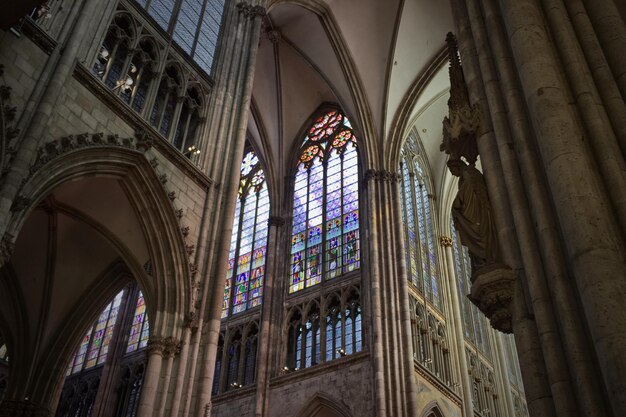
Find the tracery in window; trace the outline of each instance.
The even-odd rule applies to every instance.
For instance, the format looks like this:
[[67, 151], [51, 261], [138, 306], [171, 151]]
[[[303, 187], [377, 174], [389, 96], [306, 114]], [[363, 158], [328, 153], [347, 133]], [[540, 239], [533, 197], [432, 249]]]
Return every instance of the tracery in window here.
[[307, 304], [292, 307], [288, 315], [286, 334], [287, 334], [287, 348], [284, 371], [289, 372], [317, 365], [323, 362], [328, 362], [341, 357], [357, 353], [363, 350], [362, 335], [362, 316], [358, 290], [345, 289], [347, 296], [341, 297], [341, 294], [331, 294], [320, 307], [320, 300], [316, 299]]
[[157, 41], [158, 35], [149, 34], [146, 26], [141, 24], [137, 18], [120, 6], [111, 23], [91, 71], [117, 96], [148, 121], [164, 138], [168, 140], [187, 157], [192, 159], [201, 151], [195, 146], [203, 121], [204, 97], [207, 93], [208, 86], [192, 72], [182, 69], [186, 67], [172, 50], [165, 47], [162, 42]]
[[435, 235], [435, 224], [433, 211], [431, 207], [432, 201], [427, 175], [422, 162], [416, 136], [410, 135], [402, 151], [402, 159], [400, 168], [402, 180], [401, 189], [401, 197], [405, 229], [407, 270], [410, 281], [420, 293], [426, 297], [436, 308], [441, 309], [441, 300], [439, 278], [439, 268], [437, 258]]
[[244, 154], [240, 170], [240, 183], [233, 224], [229, 254], [229, 262], [225, 280], [225, 286], [222, 311], [222, 318], [245, 311], [261, 304], [267, 252], [267, 245], [269, 210], [269, 196], [263, 171], [258, 157], [250, 147]]
[[308, 130], [302, 146], [295, 179], [291, 252], [291, 265], [289, 293], [293, 293], [359, 269], [360, 265], [359, 207], [357, 139], [347, 118], [337, 110], [332, 110], [320, 117]]
[[212, 394], [214, 395], [251, 385], [255, 382], [256, 374], [256, 364], [258, 344], [258, 338], [259, 326], [258, 321], [254, 320], [244, 324], [226, 325], [221, 332], [219, 337], [212, 389]]

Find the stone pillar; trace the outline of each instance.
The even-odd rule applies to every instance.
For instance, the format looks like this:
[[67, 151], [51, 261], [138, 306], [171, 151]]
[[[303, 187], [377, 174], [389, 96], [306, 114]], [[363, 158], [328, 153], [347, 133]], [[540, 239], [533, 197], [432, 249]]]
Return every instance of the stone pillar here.
[[370, 269], [369, 276], [364, 276], [364, 286], [369, 286], [371, 293], [371, 303], [369, 315], [372, 326], [371, 348], [373, 364], [376, 416], [380, 417], [393, 415], [399, 417], [416, 416], [419, 411], [415, 403], [417, 392], [413, 364], [407, 278], [405, 267], [400, 212], [400, 202], [398, 186], [399, 178], [398, 174], [382, 170], [369, 170], [365, 173], [368, 205], [365, 212], [370, 222], [368, 232], [370, 239], [363, 247], [369, 249]]
[[169, 393], [169, 388], [171, 381], [171, 377], [174, 359], [179, 350], [180, 342], [176, 339], [172, 337], [164, 338], [163, 356], [166, 361], [164, 371], [162, 376], [163, 378], [163, 385], [161, 389], [161, 395], [159, 399], [158, 408], [154, 415], [158, 417], [163, 417], [165, 414], [165, 410]]
[[626, 292], [626, 280], [614, 278], [626, 276], [626, 264], [623, 251], [625, 245], [604, 193], [597, 185], [601, 183], [587, 153], [586, 136], [580, 128], [576, 113], [571, 107], [566, 85], [561, 77], [562, 70], [546, 29], [540, 6], [536, 0], [522, 0], [515, 2], [500, 2], [504, 22], [531, 118], [554, 205], [559, 208], [557, 213], [563, 240], [567, 251], [567, 259], [576, 279], [576, 283], [613, 411], [618, 415], [626, 408], [626, 382], [623, 377], [626, 373], [626, 311], [623, 307], [623, 296]]
[[[203, 347], [203, 360], [198, 364], [199, 374], [196, 401], [196, 413], [200, 413], [210, 402], [220, 324], [221, 308], [224, 286], [223, 277], [227, 269], [229, 246], [240, 175], [240, 166], [244, 145], [254, 77], [254, 70], [260, 35], [261, 19], [265, 14], [265, 9], [261, 6], [242, 2], [233, 7], [227, 7], [224, 43], [220, 48], [219, 61], [217, 75], [219, 86], [211, 97], [211, 110], [207, 135], [215, 140], [206, 147], [201, 164], [210, 177], [222, 185], [220, 192], [207, 207], [204, 217], [202, 235], [208, 235], [208, 246], [202, 248], [203, 253], [202, 258], [204, 285], [200, 309], [201, 320], [205, 316], [208, 334]], [[198, 344], [202, 338], [198, 337]]]
[[153, 417], [158, 413], [158, 409], [157, 400], [157, 395], [160, 383], [163, 357], [166, 345], [164, 338], [151, 336], [148, 341], [148, 345], [146, 350], [148, 358], [147, 366], [142, 387], [139, 405], [137, 415], [139, 417]]
[[272, 339], [271, 318], [271, 307], [274, 303], [274, 279], [276, 275], [278, 242], [278, 237], [281, 227], [285, 224], [285, 220], [281, 217], [275, 216], [270, 216], [268, 223], [269, 227], [267, 246], [268, 250], [265, 269], [266, 271], [265, 281], [263, 285], [263, 303], [262, 308], [257, 358], [257, 384], [255, 404], [255, 417], [261, 417], [266, 415], [267, 408], [267, 404], [266, 400], [269, 395], [269, 382], [271, 361], [270, 360], [270, 347]]
[[469, 372], [465, 350], [464, 335], [462, 327], [464, 322], [460, 311], [461, 307], [460, 296], [465, 296], [458, 293], [457, 279], [456, 272], [454, 267], [455, 263], [453, 251], [453, 241], [451, 237], [443, 235], [440, 238], [440, 244], [443, 248], [445, 256], [446, 274], [450, 288], [450, 296], [452, 303], [452, 326], [454, 330], [454, 343], [459, 361], [460, 369], [460, 380], [457, 381], [460, 385], [463, 402], [463, 415], [466, 417], [473, 417], [472, 383], [470, 379]]
[[171, 403], [170, 417], [178, 417], [178, 413], [181, 405], [181, 400], [184, 384], [185, 386], [185, 376], [187, 369], [187, 365], [189, 357], [189, 347], [191, 335], [193, 328], [194, 320], [187, 319], [185, 323], [185, 327], [183, 331], [183, 339], [181, 343], [181, 351], [179, 357], [178, 372], [175, 378], [174, 385], [174, 390]]
[[601, 43], [605, 55], [610, 64], [615, 79], [624, 100], [626, 100], [626, 54], [623, 53], [626, 49], [626, 28], [623, 20], [617, 8], [614, 0], [583, 0], [588, 13], [597, 35]]

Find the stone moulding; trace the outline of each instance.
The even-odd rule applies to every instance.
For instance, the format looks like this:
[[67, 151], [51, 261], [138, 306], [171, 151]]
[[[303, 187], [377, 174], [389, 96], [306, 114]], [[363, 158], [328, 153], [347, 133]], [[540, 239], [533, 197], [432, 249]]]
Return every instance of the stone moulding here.
[[505, 265], [499, 264], [477, 270], [472, 277], [471, 293], [468, 297], [489, 319], [492, 327], [504, 333], [512, 333], [512, 306], [516, 273], [510, 268]]
[[154, 138], [153, 143], [154, 147], [179, 169], [190, 178], [206, 192], [210, 189], [213, 181], [171, 144], [167, 141], [145, 120], [118, 97], [113, 93], [82, 64], [77, 62], [73, 73], [74, 77], [78, 81], [93, 94], [104, 103], [119, 117], [136, 131], [143, 131], [149, 133]]
[[70, 135], [59, 139], [48, 142], [41, 146], [37, 151], [35, 162], [30, 167], [28, 176], [22, 182], [27, 183], [37, 171], [53, 160], [61, 156], [78, 150], [102, 148], [121, 148], [143, 153], [150, 149], [154, 141], [150, 135], [143, 131], [137, 131], [134, 138], [121, 138], [116, 135], [108, 135], [106, 136], [102, 133]]

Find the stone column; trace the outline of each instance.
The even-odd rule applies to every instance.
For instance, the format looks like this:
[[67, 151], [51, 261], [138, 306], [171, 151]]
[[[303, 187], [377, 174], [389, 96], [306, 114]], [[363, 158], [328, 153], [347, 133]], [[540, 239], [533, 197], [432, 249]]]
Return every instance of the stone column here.
[[171, 403], [170, 417], [177, 417], [181, 406], [181, 400], [183, 389], [185, 385], [185, 376], [187, 369], [187, 365], [189, 357], [189, 347], [191, 334], [194, 329], [193, 325], [198, 323], [188, 317], [185, 323], [185, 327], [183, 331], [183, 339], [181, 343], [181, 351], [179, 357], [178, 371], [174, 383], [174, 390]]
[[164, 417], [168, 397], [174, 358], [179, 349], [180, 344], [178, 340], [172, 337], [164, 338], [163, 356], [166, 360], [165, 367], [163, 374], [163, 385], [161, 389], [161, 395], [159, 399], [158, 408], [154, 415], [158, 417]]
[[153, 417], [158, 413], [157, 404], [157, 395], [160, 383], [163, 357], [166, 344], [164, 338], [151, 336], [148, 341], [148, 345], [146, 350], [148, 358], [147, 366], [142, 387], [139, 405], [137, 415], [139, 417]]
[[223, 277], [227, 269], [229, 246], [240, 175], [240, 164], [244, 146], [256, 59], [261, 27], [261, 17], [265, 15], [264, 7], [241, 2], [227, 12], [230, 27], [226, 45], [220, 51], [221, 66], [218, 70], [220, 88], [211, 99], [211, 112], [208, 132], [209, 136], [217, 138], [205, 151], [204, 159], [201, 163], [206, 172], [222, 186], [219, 194], [205, 212], [204, 226], [213, 230], [201, 232], [208, 235], [210, 239], [204, 253], [203, 274], [205, 281], [201, 300], [200, 315], [206, 317], [208, 336], [203, 349], [203, 360], [198, 366], [200, 374], [196, 399], [196, 412], [203, 411], [210, 401], [220, 324], [221, 308], [224, 285]]
[[598, 186], [600, 182], [589, 159], [585, 143], [586, 135], [580, 128], [576, 113], [571, 107], [566, 85], [561, 77], [562, 69], [546, 29], [540, 6], [536, 0], [525, 0], [506, 2], [501, 0], [500, 5], [512, 52], [517, 66], [529, 113], [531, 118], [554, 205], [560, 208], [557, 213], [563, 240], [567, 250], [567, 260], [575, 276], [578, 290], [613, 410], [618, 416], [626, 407], [626, 382], [623, 377], [626, 372], [626, 311], [623, 307], [623, 296], [626, 292], [626, 280], [614, 278], [626, 276], [626, 264], [623, 251], [625, 245], [604, 193]]
[[583, 1], [600, 42], [605, 55], [611, 67], [613, 74], [623, 98], [626, 100], [626, 54], [623, 53], [626, 49], [626, 28], [623, 20], [617, 8], [614, 0], [583, 0]]
[[266, 271], [265, 281], [263, 285], [263, 302], [261, 318], [257, 359], [257, 383], [255, 406], [255, 417], [261, 417], [266, 415], [266, 399], [269, 395], [269, 383], [271, 360], [270, 362], [271, 326], [271, 309], [274, 299], [274, 284], [275, 272], [277, 264], [278, 235], [281, 227], [285, 224], [285, 220], [281, 217], [277, 216], [270, 216], [268, 223], [269, 227], [267, 246], [268, 249], [265, 269]]
[[445, 256], [446, 274], [451, 289], [450, 293], [452, 304], [452, 317], [453, 323], [451, 323], [454, 330], [454, 345], [456, 349], [460, 367], [460, 380], [456, 382], [460, 384], [463, 402], [463, 415], [466, 417], [473, 417], [472, 394], [472, 383], [470, 379], [465, 351], [464, 335], [462, 327], [464, 322], [461, 313], [461, 303], [456, 282], [458, 278], [454, 267], [455, 263], [452, 245], [453, 241], [451, 237], [443, 235], [440, 238], [440, 244], [443, 248]]
[[372, 325], [371, 340], [374, 344], [371, 348], [374, 373], [374, 384], [376, 408], [376, 416], [415, 416], [419, 412], [415, 403], [417, 392], [414, 375], [408, 295], [408, 289], [403, 250], [398, 183], [399, 175], [392, 172], [381, 170], [368, 170], [365, 175], [367, 186], [368, 205], [365, 212], [369, 220], [369, 229], [362, 235], [371, 237], [363, 247], [369, 249], [370, 269], [368, 276], [364, 276], [364, 285], [369, 285], [371, 296], [370, 316]]

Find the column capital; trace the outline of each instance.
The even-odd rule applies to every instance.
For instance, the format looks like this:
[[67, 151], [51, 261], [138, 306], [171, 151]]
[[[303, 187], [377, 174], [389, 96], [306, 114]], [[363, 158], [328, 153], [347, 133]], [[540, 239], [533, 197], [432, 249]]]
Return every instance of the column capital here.
[[148, 355], [155, 354], [162, 356], [165, 350], [165, 338], [156, 336], [151, 336], [148, 340], [147, 346], [146, 350]]
[[380, 170], [370, 169], [365, 172], [365, 181], [368, 182], [372, 180], [380, 182], [399, 183], [401, 179], [400, 175], [398, 173], [386, 170]]
[[453, 245], [453, 241], [451, 237], [445, 235], [441, 235], [440, 238], [440, 244], [445, 247], [452, 247]]
[[163, 340], [163, 348], [164, 356], [169, 358], [173, 357], [180, 351], [181, 343], [177, 338], [172, 337], [168, 337]]

